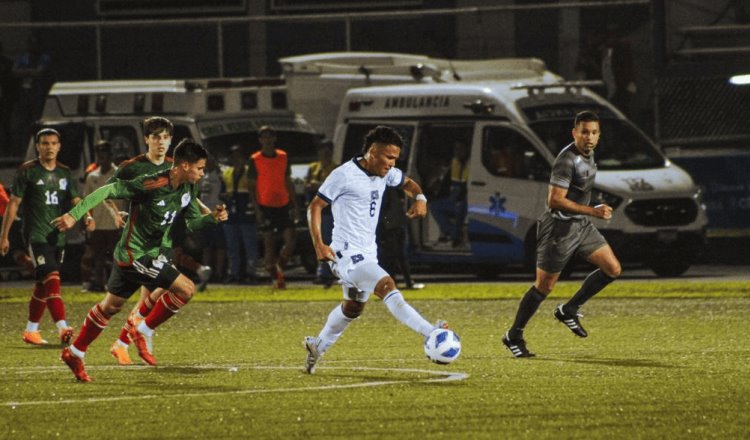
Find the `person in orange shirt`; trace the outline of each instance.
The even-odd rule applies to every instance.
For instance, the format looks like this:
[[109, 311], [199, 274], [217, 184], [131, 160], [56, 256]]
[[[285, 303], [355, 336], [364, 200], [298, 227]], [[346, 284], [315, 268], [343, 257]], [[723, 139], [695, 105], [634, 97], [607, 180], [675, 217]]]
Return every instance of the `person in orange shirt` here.
[[[263, 234], [265, 267], [273, 281], [274, 288], [285, 289], [284, 267], [294, 252], [296, 236], [295, 224], [299, 221], [296, 196], [291, 176], [291, 168], [286, 152], [276, 147], [276, 131], [270, 126], [261, 126], [258, 132], [261, 150], [253, 154], [248, 162], [249, 191], [252, 203], [256, 206], [257, 227]], [[275, 248], [276, 234], [282, 234], [284, 243], [280, 251]]]

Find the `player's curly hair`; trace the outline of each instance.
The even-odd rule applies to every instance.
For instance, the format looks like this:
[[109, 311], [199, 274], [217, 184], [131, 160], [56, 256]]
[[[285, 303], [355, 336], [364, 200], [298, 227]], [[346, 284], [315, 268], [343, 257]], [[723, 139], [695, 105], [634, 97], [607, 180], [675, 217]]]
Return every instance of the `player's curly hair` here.
[[379, 143], [385, 145], [393, 145], [403, 148], [403, 140], [396, 130], [390, 127], [381, 125], [376, 127], [367, 133], [364, 140], [363, 153], [366, 153], [374, 143]]
[[207, 150], [201, 145], [192, 139], [189, 138], [185, 138], [177, 145], [174, 151], [174, 163], [179, 164], [185, 162], [192, 164], [197, 162], [201, 159], [207, 160], [208, 156]]

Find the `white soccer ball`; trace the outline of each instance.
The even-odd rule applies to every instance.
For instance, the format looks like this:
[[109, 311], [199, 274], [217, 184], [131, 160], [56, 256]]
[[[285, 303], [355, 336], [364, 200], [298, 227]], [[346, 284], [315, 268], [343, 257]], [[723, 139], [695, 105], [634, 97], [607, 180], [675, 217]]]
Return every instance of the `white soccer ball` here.
[[460, 357], [461, 350], [461, 344], [459, 336], [453, 330], [440, 328], [432, 331], [424, 343], [424, 348], [427, 358], [436, 363], [443, 365], [451, 363]]

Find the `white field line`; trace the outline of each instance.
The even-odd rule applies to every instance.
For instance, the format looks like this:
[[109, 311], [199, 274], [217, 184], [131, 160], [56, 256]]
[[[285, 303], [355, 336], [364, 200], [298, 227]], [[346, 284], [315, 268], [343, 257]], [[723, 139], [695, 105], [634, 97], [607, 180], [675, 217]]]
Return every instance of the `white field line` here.
[[[177, 394], [173, 397], [194, 397], [257, 394], [280, 393], [335, 390], [357, 388], [367, 388], [399, 384], [418, 383], [433, 383], [450, 382], [464, 380], [470, 377], [468, 373], [407, 368], [348, 367], [324, 366], [319, 366], [318, 371], [325, 370], [374, 371], [423, 374], [431, 375], [436, 377], [420, 379], [384, 380], [351, 384], [325, 385], [306, 387], [296, 387], [235, 390], [231, 391], [185, 393]], [[164, 394], [141, 394], [137, 395], [57, 400], [19, 401], [2, 402], [2, 406], [14, 408], [20, 406], [30, 406], [84, 403], [111, 402], [164, 397]], [[301, 366], [267, 366], [236, 364], [219, 365], [215, 364], [180, 366], [191, 368], [211, 370], [225, 369], [230, 370], [234, 368], [253, 370], [294, 370], [303, 371]], [[54, 371], [67, 371], [67, 367], [11, 367], [4, 370], [17, 370], [18, 374], [39, 373]], [[124, 369], [119, 366], [91, 366], [87, 370], [103, 370]], [[159, 369], [153, 367], [139, 366], [130, 366], [126, 369]]]

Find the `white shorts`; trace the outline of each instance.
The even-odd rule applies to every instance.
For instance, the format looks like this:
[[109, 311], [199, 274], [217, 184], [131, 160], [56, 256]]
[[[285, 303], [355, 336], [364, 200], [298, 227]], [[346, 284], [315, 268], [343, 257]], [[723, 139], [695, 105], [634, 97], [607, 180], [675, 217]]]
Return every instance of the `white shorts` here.
[[[341, 281], [344, 299], [350, 299], [362, 303], [366, 302], [374, 291], [377, 284], [380, 280], [390, 275], [384, 269], [379, 266], [376, 255], [362, 253], [356, 250], [347, 250], [345, 251], [335, 251], [337, 260], [329, 263], [332, 271]], [[356, 289], [357, 293], [353, 294], [350, 290], [352, 288]]]

